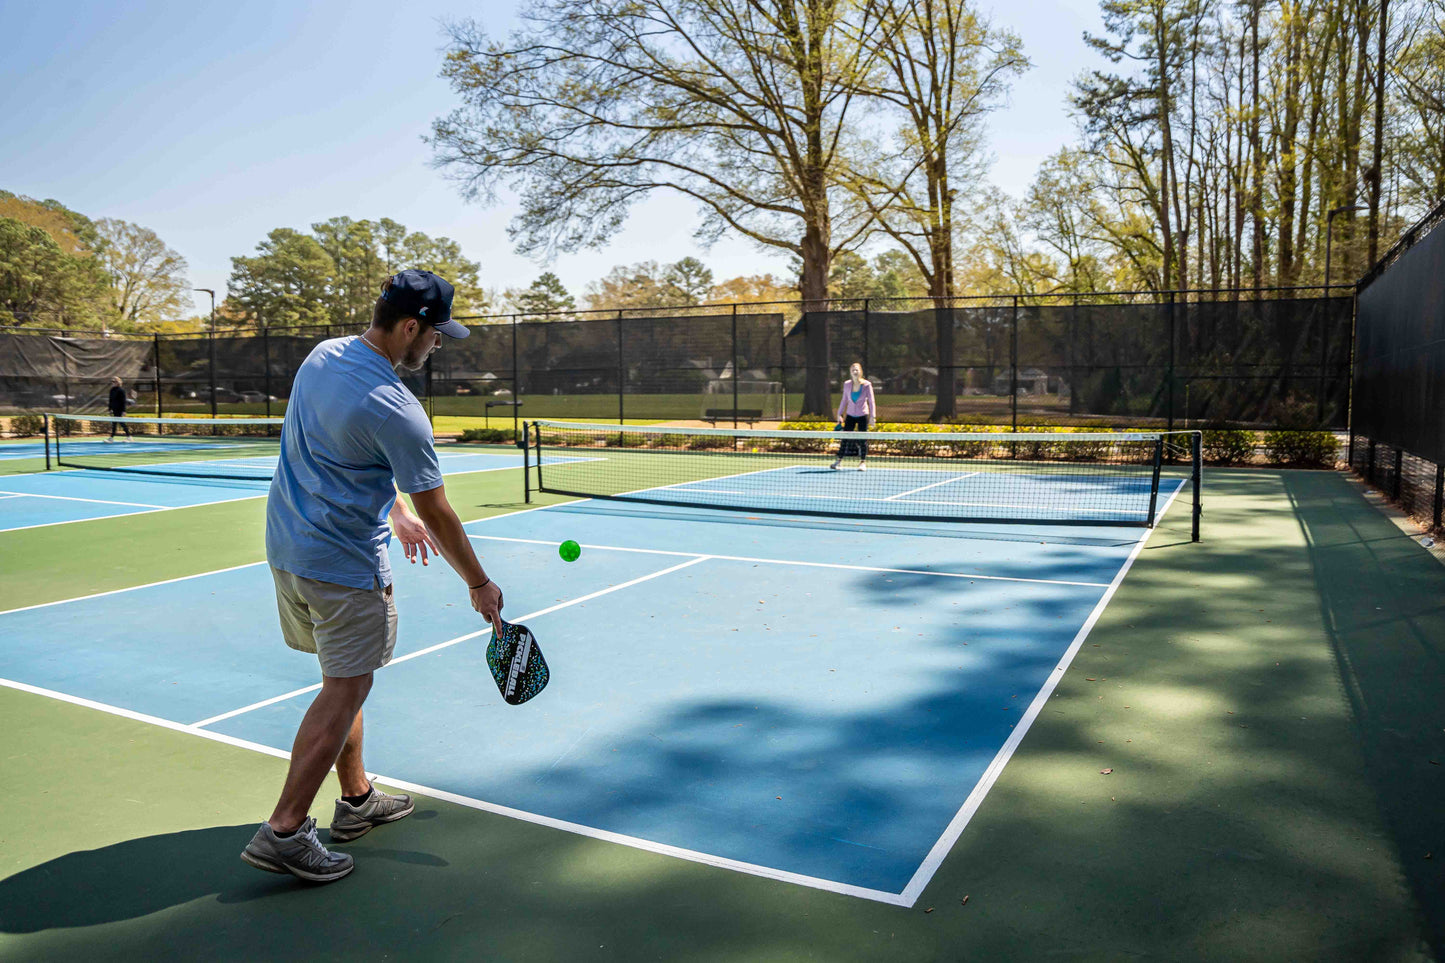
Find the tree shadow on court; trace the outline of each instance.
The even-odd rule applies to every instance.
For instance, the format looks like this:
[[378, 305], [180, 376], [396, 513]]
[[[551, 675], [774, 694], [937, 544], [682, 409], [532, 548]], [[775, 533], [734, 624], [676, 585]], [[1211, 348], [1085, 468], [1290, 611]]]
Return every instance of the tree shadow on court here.
[[[240, 861], [239, 854], [257, 828], [254, 824], [216, 827], [132, 839], [98, 849], [73, 852], [0, 880], [0, 933], [34, 933], [54, 929], [82, 927], [139, 919], [206, 898], [225, 906], [275, 898], [311, 887], [297, 886], [291, 877], [262, 873]], [[368, 847], [366, 858], [415, 867], [446, 867], [447, 861], [427, 851]]]
[[1342, 682], [1364, 750], [1365, 767], [1423, 915], [1436, 956], [1445, 953], [1445, 853], [1445, 645], [1445, 566], [1361, 499], [1356, 486], [1322, 484], [1318, 475], [1290, 472], [1283, 481], [1308, 544], [1315, 573], [1322, 619], [1335, 653]]
[[[1059, 959], [1402, 961], [1429, 958], [1365, 769], [1368, 741], [1342, 692], [1332, 636], [1359, 634], [1338, 661], [1360, 660], [1381, 626], [1368, 617], [1340, 623], [1334, 591], [1364, 592], [1409, 566], [1381, 560], [1382, 520], [1323, 504], [1348, 483], [1328, 473], [1292, 481], [1282, 472], [1211, 473], [1204, 543], [1181, 541], [1182, 521], [1156, 533], [1019, 749], [915, 906], [892, 906], [715, 868], [434, 801], [435, 819], [406, 819], [351, 844], [359, 868], [344, 882], [316, 888], [257, 873], [236, 859], [252, 827], [233, 826], [123, 844], [53, 861], [0, 883], [0, 934], [19, 934], [0, 950], [12, 959], [335, 959], [660, 960], [997, 961]], [[655, 722], [662, 740], [641, 733], [624, 749], [638, 759], [637, 771], [617, 784], [627, 798], [593, 801], [598, 811], [685, 801], [688, 781], [715, 772], [700, 736], [753, 714], [749, 763], [780, 773], [837, 766], [837, 747], [897, 728], [888, 738], [914, 754], [921, 777], [956, 758], [942, 736], [961, 723], [944, 705], [964, 676], [944, 671], [924, 695], [880, 708], [842, 704], [825, 719], [785, 704], [701, 699]], [[853, 796], [829, 801], [821, 823], [877, 822], [914, 776], [907, 771], [833, 773], [833, 791], [862, 786]], [[1295, 496], [1303, 519], [1337, 510], [1347, 531], [1303, 545], [1285, 491]], [[1372, 713], [1390, 698], [1388, 663], [1346, 674]], [[94, 914], [33, 904], [114, 897], [124, 910]], [[173, 868], [183, 879], [146, 897], [116, 891]], [[1357, 545], [1324, 586], [1315, 552], [1342, 550], [1353, 538]], [[1398, 645], [1431, 652], [1440, 634], [1421, 621]], [[801, 725], [809, 738], [770, 742], [769, 727]], [[7, 906], [17, 898], [31, 905], [12, 924]], [[1388, 719], [1364, 725], [1386, 741]], [[421, 860], [386, 858], [385, 853], [438, 854]]]

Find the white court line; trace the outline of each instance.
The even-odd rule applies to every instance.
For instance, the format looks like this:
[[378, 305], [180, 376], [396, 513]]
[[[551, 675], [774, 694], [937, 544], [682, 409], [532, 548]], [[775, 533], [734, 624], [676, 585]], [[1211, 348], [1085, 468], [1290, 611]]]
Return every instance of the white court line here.
[[[0, 616], [46, 607], [65, 604], [168, 584], [232, 571], [257, 565], [267, 564], [265, 560], [213, 570], [175, 578], [140, 584], [93, 594], [57, 600], [50, 602], [10, 609], [0, 609]], [[552, 507], [551, 505], [546, 505], [474, 519], [463, 524], [477, 524]], [[125, 516], [110, 516], [119, 517], [147, 514], [147, 512], [138, 512]], [[575, 500], [564, 504], [576, 504]]]
[[[37, 528], [63, 525], [148, 514], [158, 511], [168, 511], [222, 504], [267, 497], [266, 492], [256, 495], [216, 500], [181, 506], [158, 506], [149, 508], [145, 511], [131, 512], [120, 515], [110, 515], [91, 518], [79, 518], [0, 529], [0, 534]], [[503, 466], [454, 472], [444, 472], [443, 479], [469, 474], [520, 469], [521, 464], [510, 466]], [[205, 476], [181, 476], [182, 477], [204, 480]], [[62, 496], [37, 495], [32, 497], [62, 498]], [[573, 462], [592, 461], [602, 459], [574, 459]], [[497, 452], [493, 457], [512, 457]], [[68, 469], [67, 472], [84, 471], [88, 469]], [[15, 493], [20, 497], [27, 497], [30, 493]], [[94, 499], [73, 499], [84, 501], [101, 501]], [[113, 504], [125, 505], [132, 503], [114, 502]], [[144, 474], [137, 471], [131, 474]], [[185, 462], [172, 464], [190, 464]], [[485, 453], [471, 453], [476, 455]], [[1, 497], [13, 497], [6, 495]], [[473, 520], [482, 521], [486, 519]]]
[[25, 497], [27, 496], [17, 493], [12, 494], [0, 494], [0, 500], [11, 498], [20, 497]]
[[[741, 495], [765, 495], [770, 498], [788, 498], [826, 501], [867, 502], [888, 502], [897, 495], [884, 498], [853, 496], [846, 493], [832, 494], [818, 494], [729, 490], [693, 487], [682, 487], [679, 491], [718, 494]], [[954, 500], [910, 499], [905, 502], [893, 502], [893, 504], [936, 505], [956, 507], [971, 507], [1002, 508], [1054, 513], [1068, 515], [1078, 511], [1071, 507], [1054, 508], [1037, 504], [1019, 504], [969, 500], [960, 501]], [[1121, 515], [1143, 515], [1143, 511], [1139, 509], [1116, 509], [1091, 507], [1082, 510], [1098, 514]], [[659, 490], [659, 487], [639, 490], [641, 492]], [[1047, 524], [1048, 520], [1040, 519], [1038, 524]], [[939, 521], [951, 521], [947, 517]]]
[[[539, 610], [516, 617], [513, 621], [524, 622], [679, 570], [704, 561], [711, 556], [696, 556], [686, 562]], [[200, 728], [256, 710], [322, 688], [319, 683], [277, 696], [196, 722], [190, 725]], [[466, 634], [394, 659], [381, 668], [388, 668], [413, 659], [436, 652], [491, 632], [491, 626]]]
[[[980, 806], [1027, 732], [1042, 710], [1087, 637], [1155, 529], [1148, 529], [1138, 541], [1060, 660], [982, 776], [900, 895], [904, 901], [902, 905], [911, 907], [921, 894]], [[1161, 521], [1184, 485], [1179, 485], [1158, 514]]]
[[91, 503], [116, 505], [154, 509], [164, 509], [176, 506], [164, 506], [145, 503], [140, 503], [69, 496], [64, 496], [23, 492], [13, 492], [6, 490], [0, 492], [0, 494], [9, 494], [48, 499], [87, 502]]
[[16, 608], [0, 610], [0, 616], [102, 597], [163, 585], [229, 572], [258, 565], [265, 564], [264, 560], [200, 573], [102, 592]]
[[981, 472], [976, 471], [974, 472], [969, 472], [953, 477], [947, 478], [943, 480], [919, 487], [884, 498], [883, 501], [889, 501], [909, 495], [943, 485], [948, 484], [981, 474]]
[[[789, 566], [798, 566], [896, 574], [922, 575], [973, 580], [1001, 581], [1105, 588], [1109, 583], [999, 576], [968, 573], [957, 573], [855, 565], [727, 555], [711, 553], [706, 554], [680, 551], [601, 545], [583, 543], [582, 547], [591, 550], [663, 555], [681, 557], [709, 558], [718, 560]], [[470, 539], [544, 545], [556, 544], [553, 540], [467, 534]], [[920, 533], [920, 537], [927, 537], [927, 533]]]
[[[465, 807], [659, 855], [672, 857], [716, 868], [892, 905], [907, 906], [900, 895], [726, 858], [541, 815], [387, 776], [383, 773], [367, 772], [368, 777], [375, 782]], [[1, 686], [82, 707], [288, 761], [291, 753], [276, 748], [201, 728], [15, 681], [0, 678]]]
[[249, 496], [205, 502], [186, 506], [174, 506], [86, 518], [69, 519], [58, 521], [0, 529], [0, 534], [46, 527], [112, 519], [129, 518], [164, 511], [175, 511], [187, 508], [197, 508], [267, 497], [264, 493], [259, 495]]

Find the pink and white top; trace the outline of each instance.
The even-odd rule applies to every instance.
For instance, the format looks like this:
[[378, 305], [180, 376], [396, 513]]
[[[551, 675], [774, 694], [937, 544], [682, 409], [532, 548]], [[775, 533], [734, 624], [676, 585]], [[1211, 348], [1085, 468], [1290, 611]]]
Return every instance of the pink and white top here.
[[840, 420], [846, 415], [857, 417], [872, 416], [877, 417], [872, 384], [865, 379], [856, 389], [851, 379], [844, 382], [843, 391], [838, 408], [836, 417]]

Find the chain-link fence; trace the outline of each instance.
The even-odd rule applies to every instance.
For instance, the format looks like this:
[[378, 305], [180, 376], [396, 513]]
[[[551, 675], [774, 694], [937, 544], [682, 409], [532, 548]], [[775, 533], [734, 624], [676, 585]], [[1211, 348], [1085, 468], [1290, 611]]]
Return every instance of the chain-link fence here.
[[1353, 468], [1430, 527], [1440, 529], [1445, 488], [1445, 354], [1445, 229], [1444, 201], [1408, 231], [1360, 282], [1349, 459]]
[[[1224, 424], [1253, 428], [1343, 429], [1346, 420], [1353, 301], [1315, 289], [1273, 289], [1248, 298], [1197, 292], [799, 302], [466, 318], [472, 337], [445, 343], [409, 385], [434, 414], [511, 425], [521, 418], [702, 422], [735, 425], [833, 414], [851, 363], [858, 362], [875, 385], [881, 420], [1006, 425], [1190, 426]], [[155, 413], [281, 415], [296, 371], [318, 341], [355, 332], [335, 326], [216, 334], [101, 337], [8, 329], [0, 332], [0, 412], [103, 410], [110, 377], [121, 376], [137, 410]]]

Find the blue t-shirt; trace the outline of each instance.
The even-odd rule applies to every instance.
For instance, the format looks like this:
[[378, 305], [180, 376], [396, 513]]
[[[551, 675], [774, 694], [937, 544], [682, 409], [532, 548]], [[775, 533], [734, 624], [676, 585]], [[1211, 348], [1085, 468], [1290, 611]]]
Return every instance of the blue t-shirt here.
[[409, 494], [438, 488], [443, 480], [433, 445], [432, 430], [422, 407], [385, 360], [356, 336], [323, 341], [310, 353], [295, 377], [282, 429], [281, 456], [268, 496], [266, 536], [267, 559], [273, 567], [307, 578], [364, 589], [389, 585], [392, 577], [386, 548], [391, 535], [386, 520], [398, 488]]

